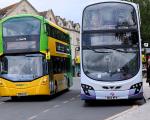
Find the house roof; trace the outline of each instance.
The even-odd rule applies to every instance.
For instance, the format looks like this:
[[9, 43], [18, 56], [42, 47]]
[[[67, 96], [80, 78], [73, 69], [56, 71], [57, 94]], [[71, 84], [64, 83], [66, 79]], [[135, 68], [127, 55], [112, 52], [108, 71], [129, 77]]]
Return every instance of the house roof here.
[[44, 12], [39, 12], [39, 16], [40, 15], [44, 17], [46, 16], [48, 11], [42, 11]]
[[8, 12], [16, 7], [19, 3], [20, 2], [13, 4], [4, 8], [0, 9], [0, 16], [2, 17], [3, 16]]
[[40, 15], [44, 17], [46, 17], [47, 13], [50, 12], [54, 18], [55, 23], [57, 24], [57, 20], [52, 9], [49, 10], [41, 12], [39, 12], [39, 16]]
[[18, 8], [16, 7], [24, 1], [28, 3], [35, 11], [35, 13], [36, 11], [38, 15], [38, 11], [31, 5], [33, 4], [29, 4], [31, 3], [27, 1], [29, 0], [21, 0], [21, 1], [11, 5], [4, 8], [0, 9], [0, 18], [1, 18], [6, 15], [8, 14], [16, 8]]

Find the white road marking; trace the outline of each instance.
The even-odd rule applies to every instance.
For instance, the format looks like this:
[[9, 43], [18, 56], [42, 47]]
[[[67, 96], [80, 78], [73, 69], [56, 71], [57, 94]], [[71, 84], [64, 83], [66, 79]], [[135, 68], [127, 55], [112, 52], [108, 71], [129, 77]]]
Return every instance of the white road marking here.
[[51, 109], [47, 109], [42, 112], [45, 113], [49, 111]]
[[36, 115], [35, 115], [31, 117], [27, 120], [32, 120], [36, 118], [38, 116]]
[[0, 97], [0, 101], [6, 101], [10, 99], [10, 97]]
[[74, 97], [69, 100], [72, 101], [75, 99], [75, 98]]
[[4, 104], [6, 102], [0, 102], [0, 104]]
[[115, 115], [110, 117], [104, 120], [114, 120], [114, 119], [119, 117], [127, 113], [128, 113], [133, 110], [138, 108], [138, 105], [133, 106], [132, 108], [127, 110]]
[[52, 108], [57, 108], [61, 105], [56, 105]]
[[62, 102], [65, 104], [69, 102], [68, 100], [66, 101]]

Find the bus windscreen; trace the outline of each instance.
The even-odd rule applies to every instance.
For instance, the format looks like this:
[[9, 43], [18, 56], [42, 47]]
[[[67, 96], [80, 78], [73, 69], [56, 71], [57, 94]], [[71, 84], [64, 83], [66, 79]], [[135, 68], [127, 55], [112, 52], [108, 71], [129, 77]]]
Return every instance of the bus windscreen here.
[[136, 15], [135, 10], [131, 5], [120, 3], [104, 3], [102, 4], [97, 4], [90, 6], [89, 6], [84, 10], [83, 17], [83, 31], [96, 30], [100, 30], [122, 28], [127, 28], [125, 29], [132, 28], [136, 28], [137, 26]]
[[3, 37], [18, 36], [33, 35], [39, 35], [40, 33], [40, 21], [38, 19], [31, 17], [23, 17], [19, 18], [16, 18], [10, 19], [5, 22], [4, 21], [3, 28]]
[[1, 61], [1, 68], [0, 72], [1, 76], [2, 77], [11, 81], [31, 81], [40, 77], [43, 76], [43, 55], [39, 54], [31, 54], [27, 55], [13, 56], [4, 56]]

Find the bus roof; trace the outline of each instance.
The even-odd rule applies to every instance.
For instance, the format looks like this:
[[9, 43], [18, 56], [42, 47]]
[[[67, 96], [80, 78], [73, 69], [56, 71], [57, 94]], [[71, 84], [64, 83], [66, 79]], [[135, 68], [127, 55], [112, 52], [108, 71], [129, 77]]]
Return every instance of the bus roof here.
[[[43, 20], [43, 16], [36, 15], [28, 14], [20, 14], [18, 15], [7, 17], [1, 20], [1, 22], [5, 22], [7, 20], [12, 18], [23, 17], [29, 17], [27, 16], [32, 17], [34, 17], [38, 19]], [[54, 23], [44, 18], [45, 22], [49, 24], [63, 32], [67, 34], [69, 34], [66, 30], [60, 27]]]
[[90, 5], [99, 3], [108, 2], [117, 2], [130, 4], [134, 6], [136, 9], [137, 6], [138, 5], [132, 2], [130, 2], [119, 0], [93, 0], [95, 1], [91, 1], [85, 2], [85, 4], [84, 8]]
[[46, 22], [52, 26], [63, 32], [67, 34], [69, 34], [67, 31], [54, 23], [46, 19]]
[[34, 17], [39, 19], [42, 20], [44, 18], [42, 16], [29, 14], [20, 14], [18, 15], [10, 16], [2, 19], [1, 22], [5, 22], [7, 20], [12, 18], [23, 17], [29, 17], [27, 16], [31, 17]]

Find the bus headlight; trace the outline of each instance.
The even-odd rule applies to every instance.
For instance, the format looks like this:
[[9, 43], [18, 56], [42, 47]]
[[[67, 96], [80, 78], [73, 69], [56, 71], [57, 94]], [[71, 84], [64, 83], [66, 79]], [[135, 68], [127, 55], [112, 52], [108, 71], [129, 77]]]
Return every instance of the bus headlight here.
[[3, 83], [0, 79], [0, 86], [3, 86]]
[[46, 77], [45, 76], [42, 80], [41, 85], [46, 85], [48, 81], [48, 78]]
[[140, 91], [142, 87], [143, 83], [141, 82], [136, 84], [135, 84], [130, 87], [130, 91], [133, 90], [134, 90], [134, 93], [131, 94], [138, 94]]
[[88, 85], [82, 84], [81, 85], [81, 86], [85, 94], [89, 96], [95, 96], [95, 92], [94, 88]]

